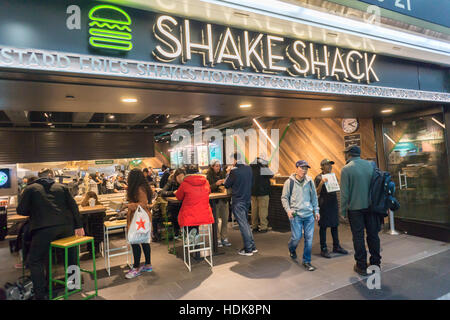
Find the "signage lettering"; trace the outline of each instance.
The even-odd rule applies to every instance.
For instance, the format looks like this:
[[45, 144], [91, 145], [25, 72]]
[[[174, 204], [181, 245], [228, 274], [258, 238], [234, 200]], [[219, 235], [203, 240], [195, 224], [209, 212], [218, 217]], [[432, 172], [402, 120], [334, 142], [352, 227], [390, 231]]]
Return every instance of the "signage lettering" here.
[[245, 29], [240, 36], [235, 34], [232, 29], [228, 27], [213, 40], [212, 28], [211, 24], [203, 24], [201, 30], [196, 29], [200, 34], [201, 42], [192, 41], [193, 30], [190, 20], [184, 19], [183, 28], [176, 18], [166, 15], [162, 15], [157, 18], [153, 31], [156, 38], [160, 43], [156, 46], [152, 53], [160, 62], [172, 62], [181, 56], [183, 64], [192, 59], [193, 53], [203, 55], [203, 66], [213, 66], [222, 63], [230, 63], [234, 69], [252, 68], [254, 71], [275, 74], [281, 74], [285, 72], [291, 76], [297, 77], [301, 76], [306, 77], [314, 74], [319, 80], [329, 77], [350, 82], [357, 82], [364, 81], [368, 83], [380, 80], [375, 69], [376, 61], [376, 54], [368, 53], [362, 53], [356, 50], [346, 51], [336, 47], [330, 51], [328, 46], [314, 43], [306, 43], [301, 40], [288, 40], [282, 37], [258, 33], [253, 36]]

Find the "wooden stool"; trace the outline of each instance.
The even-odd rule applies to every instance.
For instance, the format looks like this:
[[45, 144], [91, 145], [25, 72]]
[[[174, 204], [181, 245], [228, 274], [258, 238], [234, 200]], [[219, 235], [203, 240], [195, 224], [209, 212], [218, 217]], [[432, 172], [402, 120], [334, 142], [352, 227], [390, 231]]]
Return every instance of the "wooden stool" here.
[[[57, 300], [62, 298], [66, 299], [73, 294], [81, 291], [81, 272], [85, 272], [90, 274], [94, 276], [95, 286], [95, 293], [84, 298], [86, 300], [98, 295], [97, 279], [95, 257], [94, 238], [86, 236], [81, 237], [79, 236], [73, 236], [61, 239], [51, 242], [50, 246], [49, 255], [49, 300]], [[73, 247], [77, 247], [77, 263], [80, 273], [80, 289], [77, 289], [69, 293], [68, 282], [68, 250]], [[64, 249], [65, 255], [64, 264], [65, 282], [57, 279], [53, 279], [52, 270], [52, 248], [57, 248]], [[80, 245], [84, 244], [87, 243], [91, 243], [93, 255], [92, 254], [93, 264], [93, 271], [81, 269], [80, 264], [80, 260], [79, 256], [80, 252]], [[52, 297], [53, 293], [53, 283], [64, 285], [65, 289], [64, 295], [54, 298]]]

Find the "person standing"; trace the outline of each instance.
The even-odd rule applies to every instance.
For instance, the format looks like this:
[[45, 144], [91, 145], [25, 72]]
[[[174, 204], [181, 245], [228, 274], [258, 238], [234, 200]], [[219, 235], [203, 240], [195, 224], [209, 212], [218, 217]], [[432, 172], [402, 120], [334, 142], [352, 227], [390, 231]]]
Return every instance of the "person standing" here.
[[[52, 170], [48, 169], [43, 169], [38, 173], [39, 178], [25, 188], [17, 208], [18, 215], [30, 216], [30, 230], [32, 237], [28, 260], [36, 300], [43, 300], [48, 299], [46, 288], [47, 283], [45, 274], [50, 244], [53, 241], [74, 235], [79, 236], [85, 235], [78, 207], [67, 187], [54, 181], [54, 175]], [[73, 248], [69, 250], [69, 265], [76, 265], [76, 249]]]
[[321, 218], [319, 221], [319, 227], [321, 255], [326, 258], [332, 258], [327, 248], [326, 237], [327, 228], [330, 227], [333, 241], [333, 253], [348, 254], [348, 252], [340, 246], [338, 234], [339, 215], [337, 192], [328, 192], [325, 185], [328, 180], [322, 175], [332, 173], [332, 165], [334, 165], [334, 161], [323, 159], [320, 164], [322, 172], [318, 175], [315, 178], [316, 191], [319, 196], [319, 203]]
[[239, 226], [242, 237], [243, 238], [244, 248], [238, 252], [240, 255], [251, 256], [258, 251], [255, 245], [250, 225], [248, 221], [248, 212], [251, 203], [252, 171], [250, 166], [243, 164], [240, 153], [233, 153], [233, 168], [228, 170], [229, 172], [224, 182], [225, 189], [232, 188], [232, 211]]
[[[257, 157], [251, 165], [253, 177], [252, 189], [251, 206], [252, 228], [254, 232], [258, 231], [263, 233], [268, 231], [268, 219], [267, 221], [269, 203], [270, 185], [270, 180], [274, 175], [272, 171], [268, 167], [268, 161], [264, 160], [263, 158]], [[260, 225], [258, 227], [258, 221]]]
[[303, 232], [304, 238], [303, 266], [306, 270], [313, 271], [317, 268], [311, 265], [311, 254], [314, 231], [314, 220], [319, 221], [320, 219], [318, 200], [314, 183], [307, 173], [310, 167], [305, 160], [300, 160], [296, 162], [296, 173], [291, 175], [288, 180], [284, 183], [281, 199], [283, 207], [287, 213], [290, 222], [292, 235], [288, 245], [291, 259], [297, 259], [296, 249], [301, 239]]
[[369, 192], [371, 179], [374, 171], [373, 165], [368, 161], [360, 158], [361, 149], [357, 146], [353, 145], [345, 149], [344, 153], [347, 164], [343, 168], [341, 174], [341, 213], [343, 217], [348, 217], [352, 234], [355, 253], [354, 257], [356, 261], [354, 271], [363, 276], [367, 275], [367, 253], [364, 240], [364, 229], [367, 233], [367, 244], [369, 248], [370, 255], [370, 265], [376, 265], [379, 267], [381, 263], [379, 231], [381, 230], [381, 223], [379, 217], [376, 213], [372, 213], [369, 208]]
[[164, 163], [161, 168], [161, 169], [163, 172], [163, 174], [160, 181], [160, 188], [163, 189], [168, 181], [170, 174], [170, 170]]
[[[218, 247], [226, 246], [227, 247], [232, 246], [228, 239], [228, 227], [229, 207], [227, 199], [217, 199], [215, 200], [211, 200], [213, 203], [213, 207], [215, 207], [215, 211], [217, 219], [217, 231]], [[222, 187], [226, 177], [226, 172], [221, 169], [220, 161], [216, 160], [212, 162], [212, 163], [207, 173], [207, 179], [210, 185], [211, 193], [220, 192], [219, 188]]]
[[101, 195], [102, 193], [102, 187], [103, 181], [101, 177], [99, 172], [97, 171], [95, 174], [95, 179], [94, 179], [97, 185], [98, 190], [97, 194]]
[[[170, 177], [164, 187], [161, 191], [161, 197], [175, 197], [175, 192], [179, 187], [183, 181], [186, 173], [184, 169], [178, 168]], [[170, 217], [170, 222], [171, 220], [173, 226], [176, 240], [180, 235], [180, 227], [178, 223], [178, 215], [181, 208], [181, 204], [174, 202], [169, 202], [167, 206], [167, 213]]]
[[[148, 215], [150, 220], [150, 224], [152, 224], [152, 217], [150, 211], [152, 196], [152, 191], [148, 182], [143, 173], [140, 169], [134, 168], [136, 169], [131, 170], [128, 177], [128, 182], [127, 197], [128, 203], [127, 224], [127, 228], [129, 231], [130, 224], [139, 205], [145, 210]], [[151, 257], [151, 252], [150, 243], [142, 243], [140, 244], [131, 244], [134, 262], [133, 267], [125, 276], [128, 280], [134, 278], [142, 274], [142, 272], [152, 272]], [[140, 268], [141, 250], [141, 246], [145, 259], [145, 264]]]

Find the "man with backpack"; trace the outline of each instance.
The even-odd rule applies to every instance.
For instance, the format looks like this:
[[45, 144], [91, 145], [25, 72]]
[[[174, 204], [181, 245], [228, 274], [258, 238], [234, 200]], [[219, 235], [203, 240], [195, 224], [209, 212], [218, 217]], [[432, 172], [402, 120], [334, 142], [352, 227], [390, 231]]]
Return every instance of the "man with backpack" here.
[[374, 167], [371, 162], [360, 158], [361, 149], [355, 145], [351, 145], [344, 150], [346, 163], [341, 172], [341, 213], [343, 217], [348, 217], [352, 234], [355, 253], [354, 255], [356, 262], [354, 267], [354, 271], [363, 276], [367, 276], [367, 254], [364, 239], [364, 229], [367, 233], [367, 242], [370, 254], [370, 265], [375, 265], [379, 267], [381, 263], [379, 231], [381, 230], [381, 223], [380, 216], [372, 210], [370, 210], [370, 200], [371, 182], [374, 171]]
[[304, 233], [305, 243], [304, 241], [303, 264], [304, 268], [309, 271], [313, 271], [317, 268], [311, 265], [311, 253], [314, 230], [314, 224], [315, 220], [319, 221], [320, 217], [319, 212], [318, 200], [314, 183], [311, 177], [307, 176], [307, 172], [310, 167], [307, 162], [303, 160], [296, 161], [296, 173], [291, 175], [284, 185], [281, 198], [282, 205], [287, 213], [291, 227], [292, 235], [288, 245], [290, 256], [293, 260], [297, 259], [296, 249], [302, 237], [302, 233]]

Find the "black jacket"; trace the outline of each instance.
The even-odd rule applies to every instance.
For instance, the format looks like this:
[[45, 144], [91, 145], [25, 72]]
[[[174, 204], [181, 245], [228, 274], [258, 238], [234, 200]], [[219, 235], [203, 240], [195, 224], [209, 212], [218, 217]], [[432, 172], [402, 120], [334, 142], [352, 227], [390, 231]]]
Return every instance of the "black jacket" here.
[[250, 166], [242, 164], [237, 164], [230, 172], [225, 181], [224, 185], [227, 189], [232, 187], [232, 203], [242, 202], [246, 202], [246, 203], [251, 201], [252, 177], [252, 171]]
[[160, 188], [164, 188], [168, 181], [170, 175], [170, 171], [168, 168], [163, 174], [160, 181]]
[[169, 179], [167, 183], [166, 183], [164, 187], [161, 191], [161, 196], [166, 197], [171, 197], [175, 196], [174, 193], [179, 187], [180, 186], [176, 180], [177, 179]]
[[17, 208], [18, 215], [30, 216], [31, 231], [48, 227], [64, 225], [69, 225], [76, 229], [81, 228], [82, 224], [80, 215], [77, 204], [66, 186], [58, 183], [51, 179], [41, 178], [36, 181], [25, 188]]
[[252, 188], [252, 196], [265, 196], [270, 194], [270, 180], [274, 175], [272, 171], [268, 167], [268, 162], [257, 157], [257, 161], [255, 164], [251, 164], [252, 171], [253, 175]]
[[216, 174], [212, 169], [209, 169], [207, 173], [207, 179], [210, 185], [211, 191], [211, 193], [218, 192], [219, 186], [215, 185], [218, 180], [225, 179], [226, 177], [226, 172], [222, 170], [218, 171], [220, 172]]

